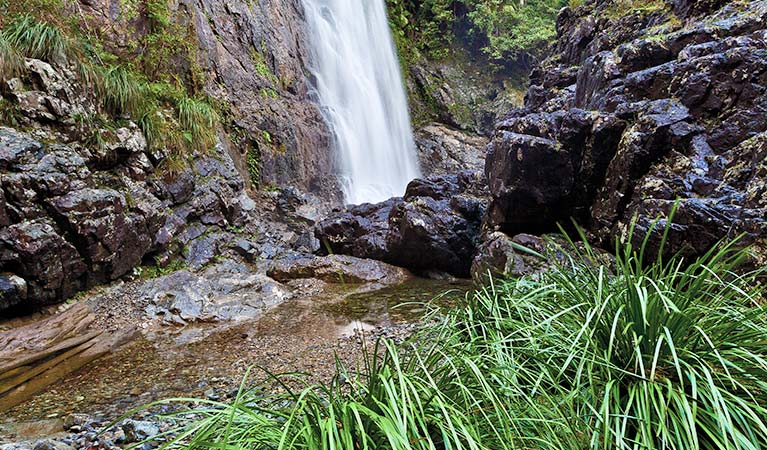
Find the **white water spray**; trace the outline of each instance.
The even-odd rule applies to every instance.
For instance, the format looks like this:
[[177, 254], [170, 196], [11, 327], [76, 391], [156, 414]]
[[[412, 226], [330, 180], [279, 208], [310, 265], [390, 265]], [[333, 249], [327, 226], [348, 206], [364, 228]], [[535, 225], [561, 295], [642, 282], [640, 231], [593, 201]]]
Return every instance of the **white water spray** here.
[[353, 204], [382, 201], [391, 197], [403, 195], [408, 182], [419, 176], [419, 171], [405, 93], [385, 8], [385, 0], [303, 0], [310, 32], [309, 37], [313, 52], [312, 71], [316, 79], [316, 91], [323, 114], [334, 135], [338, 153], [341, 184], [346, 201]]

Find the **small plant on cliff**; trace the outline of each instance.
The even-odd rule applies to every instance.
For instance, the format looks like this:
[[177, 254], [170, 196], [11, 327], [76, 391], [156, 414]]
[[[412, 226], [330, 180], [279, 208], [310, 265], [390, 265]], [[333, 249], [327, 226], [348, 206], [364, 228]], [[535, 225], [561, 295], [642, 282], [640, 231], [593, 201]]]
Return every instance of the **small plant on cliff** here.
[[6, 37], [4, 33], [0, 33], [0, 78], [6, 79], [14, 77], [22, 71], [24, 65], [24, 61], [23, 57], [14, 46]]
[[137, 73], [122, 65], [118, 65], [110, 67], [101, 68], [97, 73], [96, 87], [103, 104], [107, 111], [117, 115], [133, 114], [139, 111], [145, 101], [148, 94], [146, 83]]
[[216, 135], [216, 128], [219, 122], [219, 115], [213, 106], [204, 99], [185, 97], [176, 104], [178, 120], [184, 137], [188, 142], [191, 147], [199, 151], [210, 150], [215, 145]]
[[664, 0], [615, 0], [606, 11], [606, 16], [612, 19], [616, 19], [633, 14], [643, 15], [670, 10], [668, 3]]
[[37, 21], [30, 15], [23, 15], [17, 17], [9, 23], [3, 30], [4, 39], [23, 56], [49, 61], [54, 60], [58, 61], [64, 59], [69, 49], [69, 43], [59, 28], [44, 22]]

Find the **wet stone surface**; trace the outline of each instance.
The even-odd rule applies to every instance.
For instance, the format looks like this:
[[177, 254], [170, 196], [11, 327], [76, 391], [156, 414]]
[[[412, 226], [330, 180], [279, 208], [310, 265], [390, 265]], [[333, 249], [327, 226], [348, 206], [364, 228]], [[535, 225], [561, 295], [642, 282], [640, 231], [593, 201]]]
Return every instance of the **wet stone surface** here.
[[[289, 283], [288, 287], [302, 294], [278, 304], [258, 317], [238, 322], [192, 323], [182, 326], [154, 325], [146, 327], [138, 338], [114, 354], [109, 355], [70, 375], [32, 399], [4, 413], [0, 423], [0, 449], [7, 450], [42, 450], [53, 448], [60, 450], [87, 448], [97, 442], [100, 448], [123, 448], [130, 445], [130, 426], [121, 421], [102, 436], [96, 436], [105, 426], [132, 409], [159, 399], [175, 397], [191, 397], [225, 401], [233, 396], [247, 370], [257, 366], [273, 373], [301, 371], [310, 374], [309, 381], [328, 381], [333, 377], [335, 356], [351, 367], [361, 353], [362, 345], [371, 345], [379, 336], [402, 341], [416, 329], [415, 322], [433, 307], [423, 302], [434, 298], [433, 305], [448, 306], [464, 296], [470, 287], [467, 281], [438, 281], [415, 278], [401, 284], [389, 287], [327, 284], [317, 280], [299, 280]], [[171, 424], [155, 415], [163, 410], [150, 410], [131, 417], [140, 426], [135, 433], [147, 433], [167, 429]], [[265, 373], [254, 368], [250, 378], [254, 384], [267, 378]], [[128, 323], [127, 313], [123, 312], [122, 323]], [[5, 326], [19, 326], [17, 322]]]

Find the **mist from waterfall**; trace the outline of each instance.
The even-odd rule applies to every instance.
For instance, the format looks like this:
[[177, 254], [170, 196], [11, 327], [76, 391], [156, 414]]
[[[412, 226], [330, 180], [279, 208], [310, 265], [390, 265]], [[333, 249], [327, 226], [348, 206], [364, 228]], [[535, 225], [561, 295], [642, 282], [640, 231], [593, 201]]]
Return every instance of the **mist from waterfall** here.
[[316, 95], [324, 116], [333, 133], [337, 152], [340, 182], [346, 202], [354, 204], [382, 201], [391, 197], [403, 195], [408, 182], [419, 176], [419, 170], [402, 77], [386, 13], [385, 0], [303, 0], [309, 31], [309, 41], [312, 51], [311, 70], [316, 79]]

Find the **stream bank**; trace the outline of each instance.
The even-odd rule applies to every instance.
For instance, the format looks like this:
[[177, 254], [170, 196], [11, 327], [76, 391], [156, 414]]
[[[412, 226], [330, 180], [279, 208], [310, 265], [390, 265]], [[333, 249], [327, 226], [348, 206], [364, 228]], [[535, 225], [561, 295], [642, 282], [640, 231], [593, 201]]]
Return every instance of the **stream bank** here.
[[[211, 323], [191, 323], [185, 326], [173, 325], [146, 314], [147, 309], [126, 308], [108, 317], [105, 307], [97, 311], [97, 323], [107, 319], [112, 324], [138, 324], [141, 331], [133, 341], [75, 373], [69, 375], [28, 401], [5, 412], [0, 423], [0, 442], [28, 443], [13, 448], [22, 449], [42, 438], [74, 439], [64, 428], [77, 418], [106, 424], [136, 407], [164, 398], [187, 397], [226, 399], [236, 390], [248, 369], [253, 368], [252, 380], [259, 381], [266, 377], [258, 368], [274, 373], [303, 372], [311, 375], [308, 381], [329, 381], [335, 373], [335, 357], [353, 369], [364, 345], [371, 345], [380, 336], [400, 341], [409, 336], [429, 309], [436, 305], [448, 305], [462, 298], [471, 286], [466, 280], [442, 281], [413, 278], [396, 285], [335, 285], [312, 281], [304, 282], [304, 294], [267, 308], [257, 316], [246, 320]], [[79, 301], [86, 303], [97, 301], [102, 305], [109, 292], [100, 292]], [[111, 290], [124, 293], [137, 287], [126, 283]], [[423, 303], [424, 299], [436, 299], [432, 307]], [[253, 297], [263, 295], [254, 291]]]

